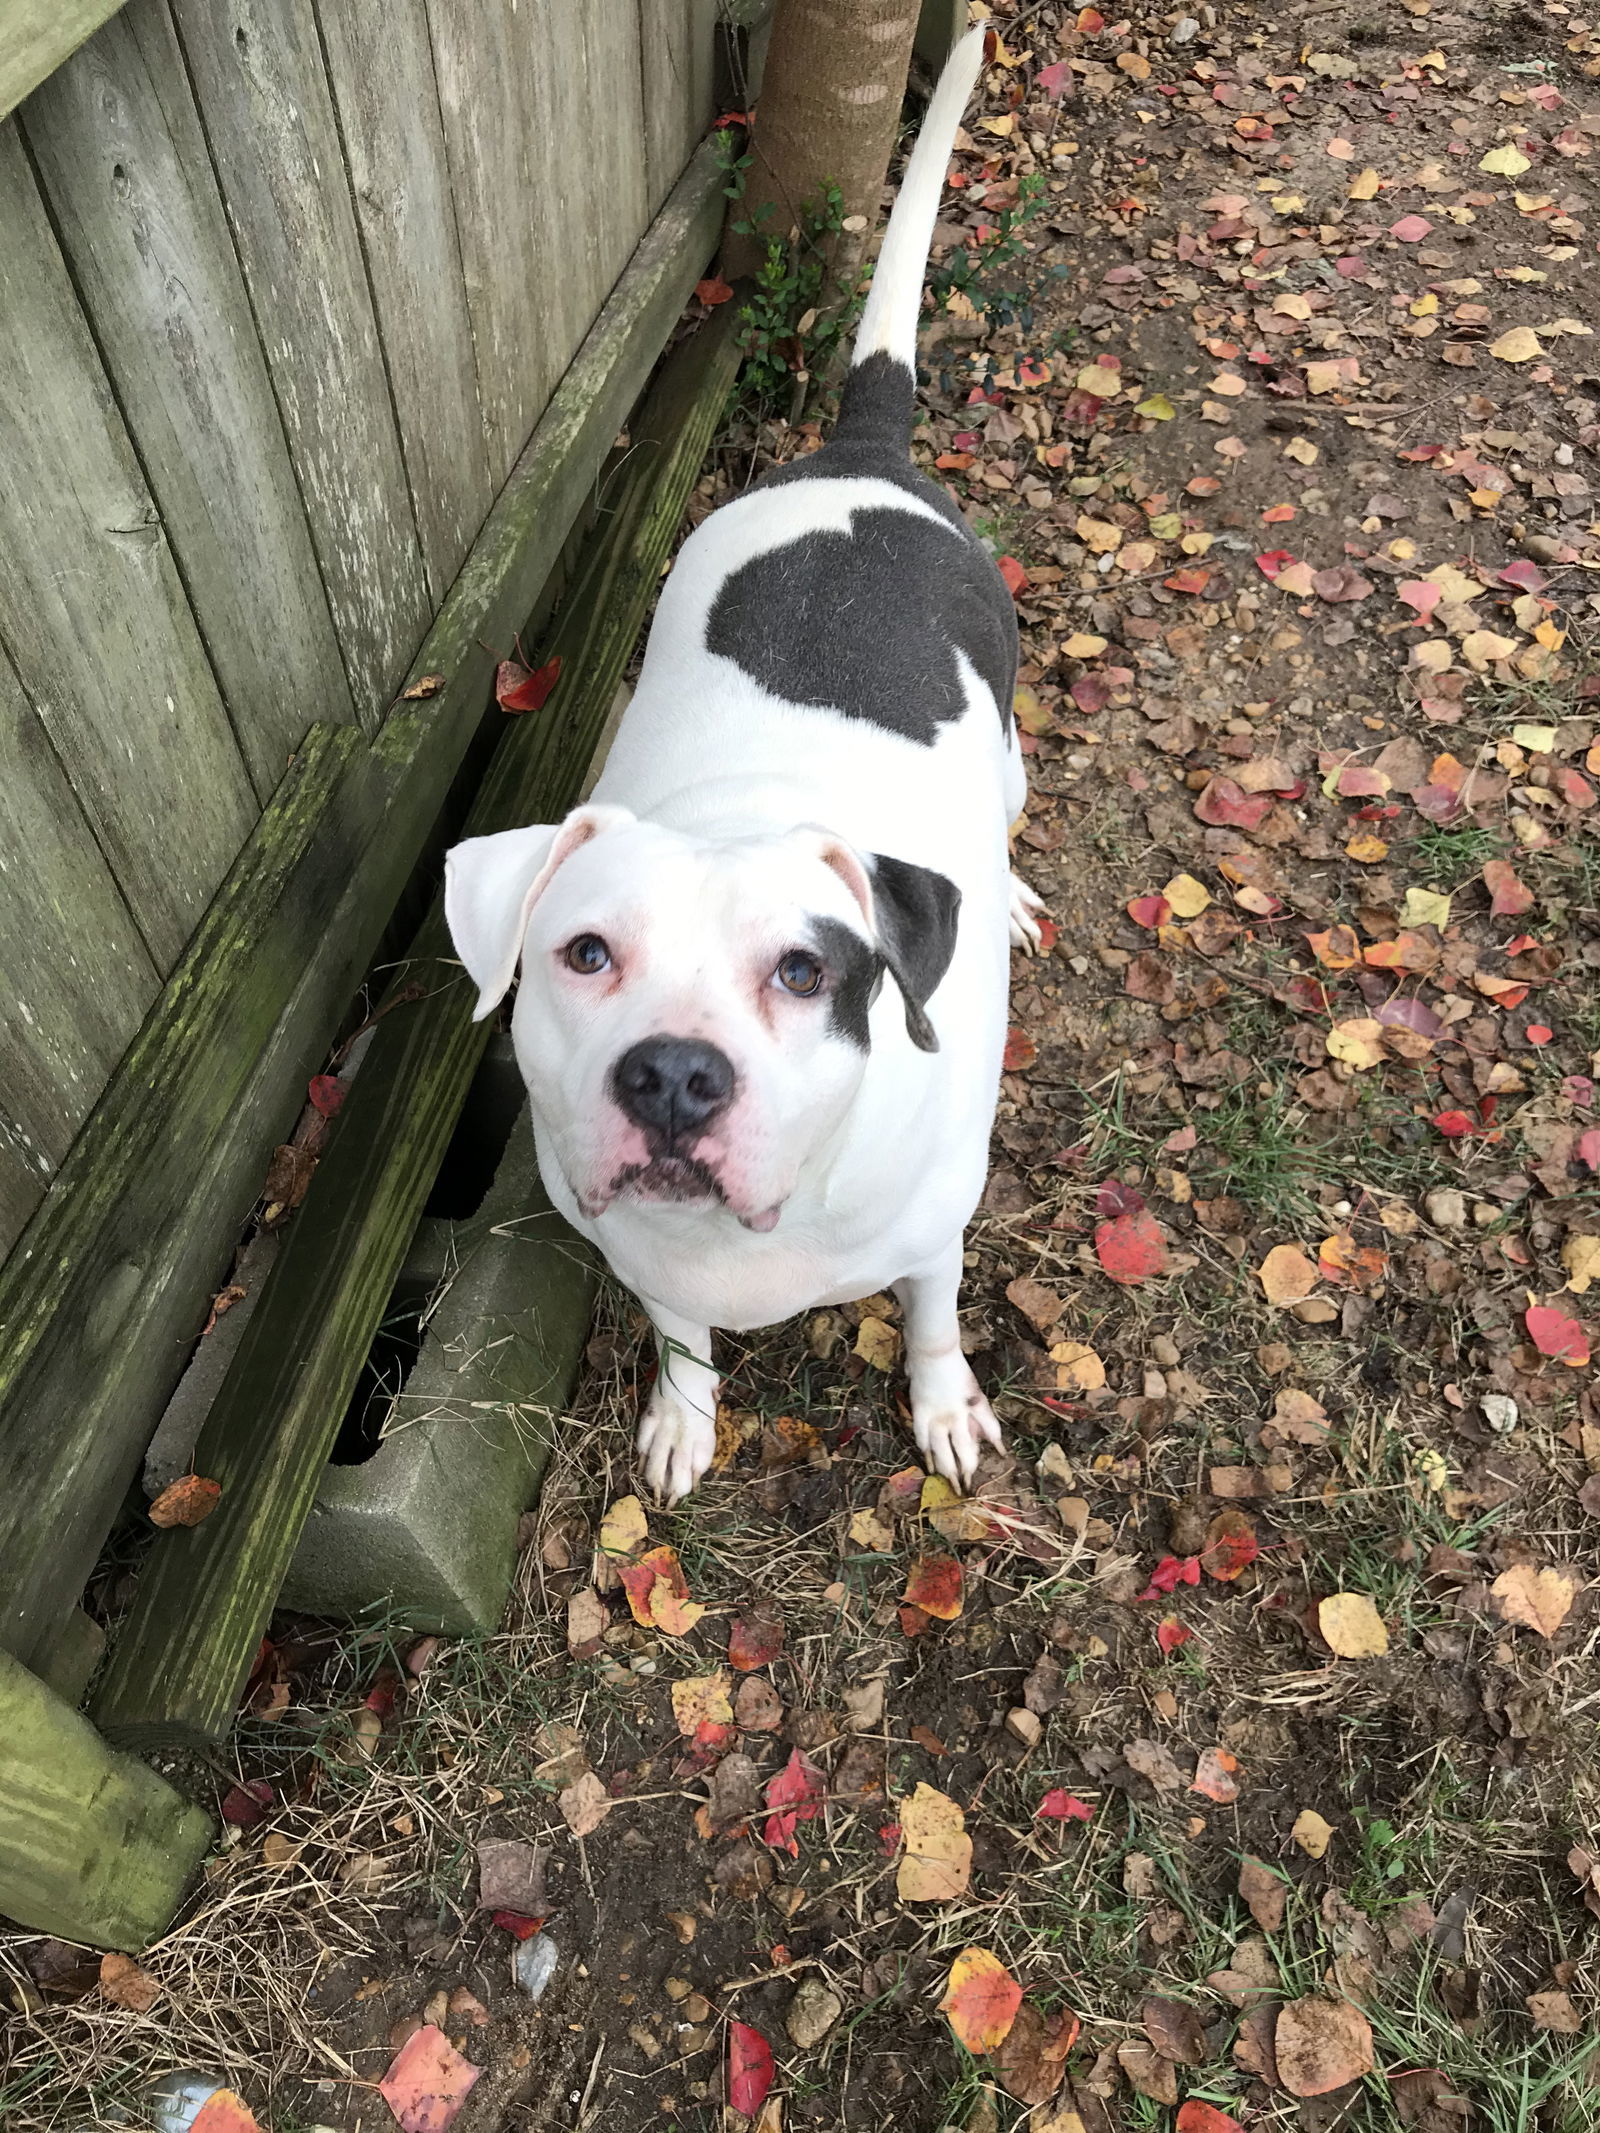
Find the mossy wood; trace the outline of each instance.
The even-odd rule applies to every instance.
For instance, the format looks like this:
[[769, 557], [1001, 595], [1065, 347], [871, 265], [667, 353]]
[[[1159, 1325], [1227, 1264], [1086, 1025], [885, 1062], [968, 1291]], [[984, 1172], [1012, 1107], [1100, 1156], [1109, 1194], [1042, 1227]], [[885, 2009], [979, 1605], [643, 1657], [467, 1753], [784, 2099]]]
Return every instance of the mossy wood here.
[[0, 11], [0, 120], [30, 93], [124, 4], [124, 0], [6, 0]]
[[722, 178], [709, 145], [692, 161], [607, 301], [490, 514], [407, 677], [444, 676], [436, 696], [398, 703], [370, 744], [351, 726], [315, 726], [0, 1275], [0, 1646], [25, 1661], [55, 1634], [78, 1595], [193, 1340], [274, 1144], [287, 1128], [435, 820], [444, 794], [488, 702], [496, 650], [508, 650], [717, 237]]
[[[110, 1736], [149, 1746], [221, 1739], [229, 1728], [243, 1683], [490, 1028], [470, 1021], [474, 990], [455, 962], [438, 900], [396, 974], [391, 997], [333, 1136], [202, 1434], [195, 1464], [222, 1485], [221, 1504], [201, 1526], [158, 1536], [94, 1708]], [[560, 816], [575, 800], [738, 364], [732, 304], [671, 356], [640, 418], [541, 658], [562, 657], [562, 678], [546, 709], [508, 725], [466, 824], [473, 835]]]
[[86, 1719], [15, 1660], [0, 1652], [0, 1913], [27, 1928], [101, 1947], [137, 1951], [163, 1932], [212, 1838], [212, 1821], [146, 1766], [109, 1748]]

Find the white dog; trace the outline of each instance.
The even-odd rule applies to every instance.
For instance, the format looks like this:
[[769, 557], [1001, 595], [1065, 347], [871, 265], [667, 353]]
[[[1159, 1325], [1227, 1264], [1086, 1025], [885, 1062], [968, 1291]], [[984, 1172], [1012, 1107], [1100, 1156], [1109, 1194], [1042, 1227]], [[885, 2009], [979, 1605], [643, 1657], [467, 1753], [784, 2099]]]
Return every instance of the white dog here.
[[562, 821], [467, 841], [449, 854], [446, 905], [453, 941], [490, 1014], [522, 969], [511, 1029], [531, 1098], [542, 1175], [554, 1203], [638, 1296], [659, 1334], [660, 1366], [637, 1439], [647, 1484], [670, 1500], [687, 1493], [712, 1461], [717, 1396], [711, 1329], [752, 1329], [891, 1287], [901, 1303], [915, 1441], [941, 1473], [963, 1485], [1000, 1429], [962, 1352], [957, 1319], [963, 1231], [982, 1191], [1004, 1039], [1009, 940], [1035, 945], [1037, 899], [1008, 871], [1007, 828], [1026, 796], [1011, 714], [1017, 631], [1008, 588], [945, 494], [910, 465], [916, 333], [925, 263], [952, 144], [983, 55], [979, 30], [957, 47], [931, 104], [881, 251], [833, 441], [716, 512], [685, 544], [661, 597], [640, 679], [593, 798]]

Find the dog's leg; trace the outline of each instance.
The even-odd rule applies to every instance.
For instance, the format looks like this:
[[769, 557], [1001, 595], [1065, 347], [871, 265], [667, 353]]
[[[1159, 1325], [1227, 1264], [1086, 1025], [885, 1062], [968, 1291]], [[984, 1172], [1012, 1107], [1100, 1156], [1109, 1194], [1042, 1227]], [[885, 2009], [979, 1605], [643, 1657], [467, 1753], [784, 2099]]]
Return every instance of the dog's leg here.
[[1038, 922], [1047, 909], [1043, 901], [1018, 873], [1012, 872], [1009, 878], [1009, 920], [1011, 945], [1030, 955], [1037, 954], [1044, 939]]
[[657, 1333], [659, 1358], [657, 1376], [639, 1423], [637, 1446], [645, 1480], [657, 1497], [670, 1504], [685, 1496], [712, 1464], [719, 1381], [710, 1361], [712, 1337], [710, 1328], [689, 1322], [646, 1299], [641, 1299]]
[[1001, 1429], [961, 1349], [957, 1311], [962, 1267], [962, 1239], [958, 1236], [934, 1270], [893, 1284], [904, 1315], [906, 1369], [909, 1380], [915, 1440], [925, 1459], [952, 1483], [965, 1487], [973, 1477], [983, 1440], [1002, 1448]]

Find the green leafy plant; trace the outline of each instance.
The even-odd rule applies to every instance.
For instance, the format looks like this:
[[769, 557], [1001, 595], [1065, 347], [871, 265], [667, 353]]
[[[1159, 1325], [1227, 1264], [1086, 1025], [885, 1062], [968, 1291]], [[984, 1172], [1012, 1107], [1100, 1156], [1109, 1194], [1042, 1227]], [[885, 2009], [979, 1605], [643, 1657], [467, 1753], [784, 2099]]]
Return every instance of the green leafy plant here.
[[[747, 216], [731, 220], [732, 232], [763, 241], [763, 255], [740, 311], [745, 355], [744, 391], [759, 404], [793, 400], [797, 379], [807, 382], [828, 376], [835, 354], [853, 329], [862, 301], [857, 292], [845, 303], [834, 302], [835, 252], [844, 228], [844, 201], [839, 186], [829, 181], [820, 194], [801, 208], [796, 232], [787, 242]], [[751, 156], [729, 129], [716, 137], [727, 197], [738, 203], [744, 196]], [[763, 225], [770, 222], [774, 207], [768, 202], [760, 213]]]

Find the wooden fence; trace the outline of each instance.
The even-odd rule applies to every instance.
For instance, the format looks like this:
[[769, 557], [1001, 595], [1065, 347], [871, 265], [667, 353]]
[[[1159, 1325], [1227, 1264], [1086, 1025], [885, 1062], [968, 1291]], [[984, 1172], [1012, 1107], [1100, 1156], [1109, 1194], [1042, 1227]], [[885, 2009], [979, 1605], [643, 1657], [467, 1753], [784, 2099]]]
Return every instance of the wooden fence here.
[[[21, 1232], [313, 722], [352, 723], [372, 735], [501, 487], [597, 313], [710, 120], [713, 0], [709, 0], [130, 0], [0, 123], [0, 969], [0, 1254]], [[106, 7], [61, 6], [54, 19], [67, 41]]]

